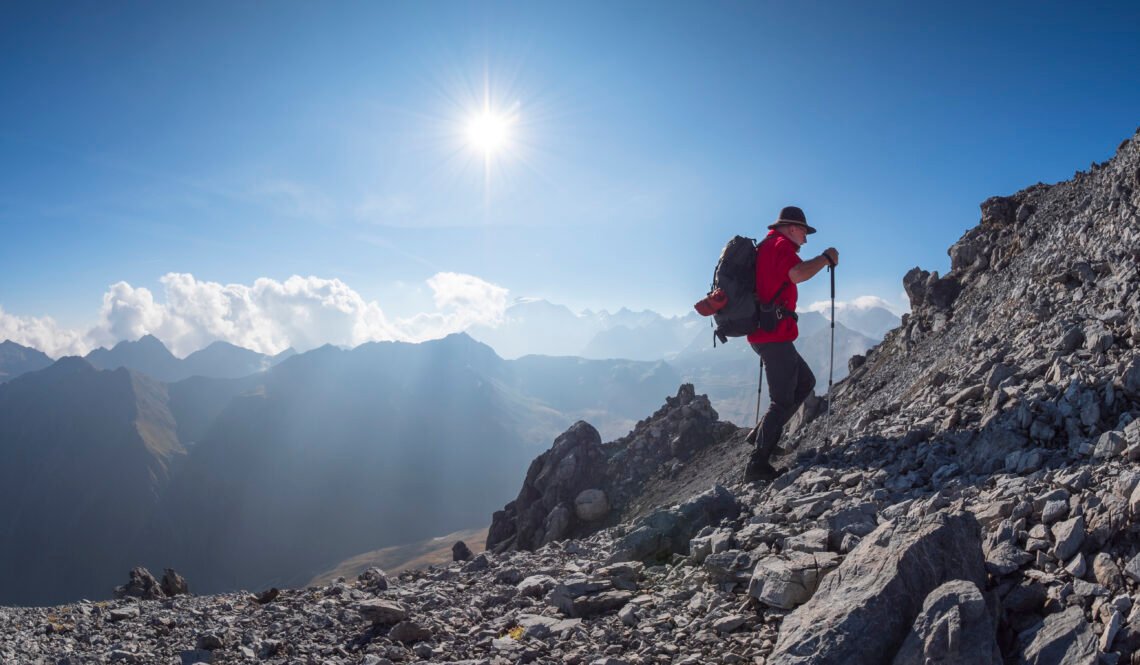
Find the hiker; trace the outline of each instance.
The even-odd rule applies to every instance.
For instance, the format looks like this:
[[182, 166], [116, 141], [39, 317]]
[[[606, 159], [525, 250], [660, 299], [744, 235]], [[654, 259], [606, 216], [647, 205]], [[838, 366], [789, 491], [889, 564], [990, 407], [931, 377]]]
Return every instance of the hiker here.
[[771, 466], [769, 459], [776, 448], [786, 423], [815, 387], [815, 377], [792, 343], [799, 336], [795, 311], [798, 294], [796, 284], [812, 278], [821, 270], [829, 265], [833, 268], [838, 265], [838, 250], [829, 247], [820, 256], [804, 261], [797, 254], [815, 229], [808, 225], [803, 211], [794, 205], [782, 209], [777, 220], [769, 226], [769, 233], [756, 249], [756, 296], [760, 303], [775, 302], [780, 322], [770, 331], [759, 328], [747, 336], [747, 340], [762, 360], [769, 390], [770, 406], [763, 419], [748, 437], [756, 445], [744, 476], [745, 482], [775, 479], [781, 472]]

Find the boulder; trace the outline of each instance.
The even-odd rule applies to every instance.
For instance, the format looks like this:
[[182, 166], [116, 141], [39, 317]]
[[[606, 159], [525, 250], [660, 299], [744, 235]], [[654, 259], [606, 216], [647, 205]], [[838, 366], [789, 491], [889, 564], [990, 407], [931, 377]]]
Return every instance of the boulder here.
[[1062, 521], [1052, 525], [1051, 530], [1055, 543], [1053, 555], [1059, 560], [1066, 561], [1071, 557], [1078, 553], [1084, 541], [1086, 534], [1084, 516], [1079, 516], [1071, 519]]
[[1021, 634], [1018, 640], [1022, 646], [1017, 662], [1021, 665], [1083, 665], [1097, 662], [1097, 652], [1096, 635], [1086, 620], [1081, 607], [1070, 607], [1064, 611], [1048, 616], [1041, 622]]
[[602, 519], [609, 513], [610, 509], [607, 496], [603, 490], [597, 489], [587, 489], [578, 494], [574, 502], [576, 516], [581, 520], [590, 522]]
[[374, 624], [383, 625], [396, 624], [406, 619], [408, 615], [406, 608], [400, 603], [382, 599], [370, 599], [358, 603], [353, 607], [362, 617]]
[[391, 628], [388, 634], [388, 638], [394, 641], [406, 643], [412, 643], [427, 640], [431, 638], [431, 631], [423, 626], [413, 621], [407, 620], [402, 620]]
[[189, 589], [188, 584], [184, 578], [173, 569], [168, 568], [164, 570], [163, 578], [161, 584], [162, 591], [166, 596], [171, 597], [178, 595], [189, 595]]
[[893, 661], [894, 665], [924, 665], [929, 662], [944, 665], [1001, 665], [1002, 657], [996, 640], [997, 624], [980, 590], [974, 583], [962, 580], [955, 580], [943, 584], [928, 595], [910, 633]]
[[807, 553], [796, 553], [790, 556], [776, 556], [765, 559], [758, 564], [753, 572], [748, 591], [751, 596], [770, 606], [790, 610], [807, 602], [815, 592], [825, 574], [836, 567], [838, 560], [837, 555], [826, 553], [815, 554]]
[[130, 571], [127, 584], [115, 588], [114, 593], [115, 598], [122, 598], [129, 597], [147, 600], [161, 599], [166, 597], [161, 585], [145, 567], [136, 567]]
[[785, 618], [775, 649], [767, 662], [771, 665], [801, 665], [813, 663], [875, 664], [893, 657], [905, 640], [928, 595], [944, 583], [954, 580], [966, 580], [980, 587], [986, 582], [979, 525], [972, 514], [940, 512], [920, 519], [904, 518], [883, 524], [863, 539], [836, 570], [826, 576], [811, 599]]
[[464, 541], [458, 541], [452, 545], [452, 551], [453, 561], [467, 561], [473, 558], [473, 553]]

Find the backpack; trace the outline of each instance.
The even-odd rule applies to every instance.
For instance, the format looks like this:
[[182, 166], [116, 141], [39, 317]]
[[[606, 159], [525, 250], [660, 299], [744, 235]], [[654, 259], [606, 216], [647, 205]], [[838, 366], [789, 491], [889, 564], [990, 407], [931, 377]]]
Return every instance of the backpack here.
[[796, 316], [775, 304], [788, 282], [780, 286], [771, 301], [764, 303], [757, 301], [755, 280], [758, 246], [755, 240], [738, 235], [732, 238], [723, 249], [714, 272], [712, 288], [706, 297], [693, 306], [701, 316], [713, 316], [715, 326], [714, 335], [714, 348], [718, 339], [725, 344], [729, 337], [747, 336], [758, 329], [774, 330], [784, 316]]

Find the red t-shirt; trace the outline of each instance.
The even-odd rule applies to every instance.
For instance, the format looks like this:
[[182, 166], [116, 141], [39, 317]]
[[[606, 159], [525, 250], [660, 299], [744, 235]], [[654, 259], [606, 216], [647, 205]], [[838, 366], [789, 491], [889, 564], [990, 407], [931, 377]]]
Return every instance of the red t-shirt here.
[[[758, 245], [756, 267], [756, 290], [758, 298], [765, 304], [772, 299], [782, 284], [787, 283], [777, 301], [786, 311], [795, 311], [798, 294], [797, 286], [787, 277], [790, 269], [801, 262], [798, 252], [799, 247], [784, 235], [775, 230], [770, 230], [769, 235]], [[794, 341], [798, 336], [798, 325], [792, 317], [784, 317], [773, 331], [756, 330], [746, 338], [751, 343], [764, 343]]]

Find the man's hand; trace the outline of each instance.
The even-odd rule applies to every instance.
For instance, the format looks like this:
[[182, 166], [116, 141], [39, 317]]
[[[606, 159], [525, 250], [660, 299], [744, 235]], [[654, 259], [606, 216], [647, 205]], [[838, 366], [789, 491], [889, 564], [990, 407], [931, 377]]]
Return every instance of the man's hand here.
[[812, 259], [803, 261], [797, 264], [790, 269], [788, 275], [790, 281], [796, 284], [803, 282], [811, 278], [819, 272], [829, 265], [833, 267], [838, 266], [838, 251], [834, 248], [828, 248], [820, 255]]

